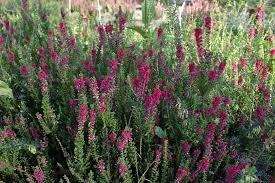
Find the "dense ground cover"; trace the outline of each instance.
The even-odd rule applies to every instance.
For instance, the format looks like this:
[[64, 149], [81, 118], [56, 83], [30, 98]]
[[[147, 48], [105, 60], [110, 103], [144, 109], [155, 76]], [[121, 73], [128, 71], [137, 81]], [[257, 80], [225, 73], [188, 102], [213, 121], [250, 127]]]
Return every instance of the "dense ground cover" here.
[[274, 95], [272, 91], [274, 82], [274, 40], [272, 23], [274, 19], [265, 15], [263, 7], [258, 7], [255, 14], [248, 16], [244, 9], [228, 10], [209, 12], [206, 16], [183, 17], [180, 26], [172, 6], [169, 14], [169, 20], [156, 28], [149, 27], [149, 21], [146, 17], [144, 28], [135, 27], [134, 22], [123, 14], [119, 14], [115, 22], [102, 26], [92, 19], [88, 24], [68, 15], [62, 10], [60, 14], [49, 6], [40, 4], [28, 4], [28, 0], [23, 2], [17, 12], [8, 12], [1, 6], [0, 34], [0, 181], [7, 182], [200, 182], [274, 182], [274, 156], [271, 151], [274, 143]]

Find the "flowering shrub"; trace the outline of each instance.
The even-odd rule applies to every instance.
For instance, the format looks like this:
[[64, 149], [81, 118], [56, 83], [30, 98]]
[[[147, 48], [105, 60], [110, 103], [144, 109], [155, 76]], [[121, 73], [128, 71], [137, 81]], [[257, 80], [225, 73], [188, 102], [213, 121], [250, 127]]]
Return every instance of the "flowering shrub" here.
[[[70, 19], [62, 11], [59, 25], [51, 25], [47, 17], [47, 11], [39, 15], [39, 21], [34, 21], [34, 16], [26, 1], [17, 21], [4, 19], [0, 27], [0, 75], [13, 91], [13, 99], [5, 98], [0, 94], [1, 100], [9, 101], [11, 107], [0, 105], [0, 179], [6, 182], [16, 181], [41, 182], [176, 182], [256, 182], [272, 180], [271, 173], [274, 163], [271, 148], [274, 144], [273, 129], [274, 114], [272, 92], [274, 77], [274, 50], [273, 46], [274, 40], [265, 40], [265, 30], [261, 25], [263, 9], [259, 7], [257, 15], [250, 18], [254, 20], [248, 32], [232, 34], [223, 30], [222, 19], [215, 23], [215, 17], [197, 17], [197, 24], [186, 21], [191, 27], [183, 27], [183, 31], [169, 29], [170, 23], [157, 29], [152, 37], [135, 43], [130, 37], [136, 34], [126, 28], [129, 21], [124, 16], [118, 17], [117, 25], [99, 25], [95, 29], [99, 33], [90, 35], [72, 34], [72, 28], [69, 24]], [[86, 44], [90, 37], [97, 38], [96, 43]], [[241, 40], [240, 34], [244, 36]]]

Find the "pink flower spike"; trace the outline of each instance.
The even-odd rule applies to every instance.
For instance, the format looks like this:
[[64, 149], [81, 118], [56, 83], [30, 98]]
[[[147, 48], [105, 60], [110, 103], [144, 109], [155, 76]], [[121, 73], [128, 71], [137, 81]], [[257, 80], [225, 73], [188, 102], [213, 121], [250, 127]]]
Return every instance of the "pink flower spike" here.
[[42, 170], [35, 170], [33, 176], [38, 183], [43, 183], [44, 179], [44, 174]]

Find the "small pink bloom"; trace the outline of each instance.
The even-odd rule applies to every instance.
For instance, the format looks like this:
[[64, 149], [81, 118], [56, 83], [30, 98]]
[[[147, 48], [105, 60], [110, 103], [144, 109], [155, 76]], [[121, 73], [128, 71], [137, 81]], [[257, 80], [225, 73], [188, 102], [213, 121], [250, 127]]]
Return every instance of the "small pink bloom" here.
[[173, 153], [171, 152], [169, 152], [167, 158], [170, 162], [173, 158]]
[[183, 49], [181, 45], [177, 45], [176, 48], [177, 50], [176, 55], [179, 60], [183, 59]]
[[120, 151], [124, 151], [126, 147], [126, 142], [124, 140], [120, 140], [117, 142], [117, 146], [119, 150]]
[[119, 20], [119, 32], [121, 33], [123, 31], [124, 27], [125, 23], [126, 25], [127, 19], [123, 17], [120, 17]]
[[181, 141], [181, 145], [183, 150], [183, 152], [187, 154], [189, 152], [191, 145], [186, 141]]
[[104, 173], [105, 171], [105, 164], [103, 160], [100, 160], [98, 164], [98, 168], [100, 173]]
[[[270, 53], [271, 57], [274, 57], [275, 55], [275, 49], [271, 49]], [[1, 42], [0, 44], [1, 46]]]
[[108, 135], [108, 139], [111, 141], [115, 141], [117, 138], [117, 134], [115, 133], [111, 133]]
[[42, 170], [35, 170], [33, 176], [38, 183], [43, 183], [44, 179], [44, 174]]
[[257, 71], [261, 70], [261, 69], [263, 65], [262, 60], [257, 60], [255, 64], [255, 70]]
[[203, 134], [204, 133], [204, 129], [200, 128], [198, 128], [194, 131], [198, 134]]
[[217, 78], [218, 74], [215, 70], [211, 70], [209, 73], [208, 80], [211, 81], [215, 80]]
[[153, 57], [154, 55], [154, 51], [151, 47], [148, 51], [148, 55], [149, 57]]
[[269, 68], [265, 66], [262, 66], [262, 69], [261, 78], [264, 79], [268, 78], [269, 74]]
[[212, 107], [215, 109], [219, 108], [220, 104], [221, 106], [222, 101], [222, 97], [220, 96], [215, 96], [212, 103]]
[[241, 170], [241, 169], [238, 168], [240, 167], [233, 165], [229, 165], [229, 166], [226, 171], [226, 176], [225, 180], [226, 178], [226, 183], [232, 183], [236, 182], [234, 180], [237, 176]]
[[182, 167], [180, 168], [179, 168], [176, 174], [176, 182], [182, 182], [184, 177], [189, 176], [189, 174], [190, 174], [188, 169], [183, 167]]
[[195, 73], [196, 71], [196, 67], [195, 63], [190, 63], [189, 66], [189, 72], [191, 75]]
[[47, 80], [47, 74], [42, 70], [41, 70], [38, 75], [39, 75], [39, 79], [45, 81]]
[[237, 82], [239, 86], [242, 86], [243, 84], [243, 79], [241, 77], [240, 80], [239, 78]]
[[262, 133], [260, 137], [262, 141], [264, 141], [269, 138], [268, 134], [265, 132], [263, 133]]
[[225, 62], [220, 62], [219, 67], [218, 69], [221, 74], [224, 70], [226, 66], [226, 62], [224, 61]]
[[201, 150], [197, 149], [196, 148], [193, 152], [194, 158], [196, 159], [200, 156], [201, 152]]
[[207, 16], [205, 19], [205, 27], [208, 29], [206, 30], [211, 30], [211, 17]]
[[0, 36], [0, 47], [2, 45], [4, 41], [4, 38], [1, 34]]
[[114, 29], [113, 25], [109, 24], [111, 25], [107, 25], [105, 26], [105, 30], [108, 34], [112, 34], [114, 30]]
[[162, 156], [162, 150], [160, 149], [158, 149], [157, 148], [156, 153], [155, 157], [156, 155], [155, 159], [156, 161], [160, 161]]
[[249, 35], [249, 39], [251, 42], [254, 38], [255, 34], [255, 30], [253, 26], [251, 26], [250, 29]]
[[121, 163], [120, 165], [119, 163], [119, 172], [121, 177], [125, 177], [124, 176], [126, 172], [126, 165]]
[[24, 65], [25, 66], [21, 66], [21, 70], [20, 68], [22, 76], [25, 78], [26, 78], [29, 72], [28, 69], [28, 67]]
[[34, 128], [29, 128], [29, 131], [31, 135], [34, 140], [39, 140], [39, 135], [36, 129]]
[[128, 142], [132, 140], [132, 132], [131, 132], [127, 130], [123, 130], [121, 134], [123, 141]]
[[200, 160], [197, 164], [197, 169], [201, 172], [206, 172], [208, 170], [209, 166], [209, 160], [207, 159], [204, 159]]
[[257, 10], [257, 14], [256, 19], [260, 21], [261, 19], [262, 21], [263, 15], [263, 7], [258, 7]]
[[238, 71], [238, 62], [234, 61], [232, 64], [232, 68], [234, 73], [237, 73]]
[[262, 106], [258, 107], [257, 106], [255, 113], [256, 113], [256, 117], [260, 119], [264, 119], [266, 115], [265, 108], [266, 107], [260, 107]]
[[11, 125], [12, 124], [12, 120], [7, 118], [8, 119], [4, 119], [4, 124], [7, 125]]
[[71, 47], [75, 47], [76, 43], [76, 42], [75, 38], [70, 38], [69, 43], [69, 44]]
[[231, 101], [230, 97], [225, 97], [223, 101], [225, 105], [230, 105]]
[[164, 30], [162, 29], [164, 28], [159, 27], [157, 33], [158, 40], [159, 39], [161, 39], [163, 35]]
[[13, 52], [11, 51], [8, 52], [9, 61], [13, 62], [14, 60], [15, 62], [15, 57]]
[[245, 72], [246, 68], [246, 61], [243, 57], [241, 60], [241, 64], [242, 70], [243, 71]]
[[75, 87], [78, 92], [80, 92], [84, 89], [85, 85], [85, 81], [84, 78], [80, 78], [82, 79], [75, 79], [73, 82]]

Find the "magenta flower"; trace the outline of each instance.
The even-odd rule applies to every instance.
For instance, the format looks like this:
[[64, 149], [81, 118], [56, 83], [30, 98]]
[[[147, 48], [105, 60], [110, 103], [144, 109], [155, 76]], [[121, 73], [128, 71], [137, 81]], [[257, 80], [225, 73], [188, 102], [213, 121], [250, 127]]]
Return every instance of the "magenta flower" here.
[[167, 159], [170, 161], [172, 161], [173, 157], [173, 153], [171, 152], [169, 152], [167, 156]]
[[260, 107], [257, 107], [255, 113], [256, 113], [256, 117], [260, 119], [264, 119], [266, 115], [266, 108], [262, 106], [258, 106]]
[[93, 62], [97, 61], [96, 60], [96, 50], [93, 49], [91, 52], [91, 57]]
[[255, 66], [255, 70], [258, 71], [260, 71], [261, 70], [263, 65], [262, 60], [256, 60]]
[[232, 64], [232, 69], [234, 73], [237, 73], [238, 71], [238, 62], [234, 61]]
[[123, 17], [120, 17], [119, 20], [119, 32], [121, 33], [123, 31], [124, 27], [125, 23], [126, 25], [127, 19]]
[[73, 81], [74, 85], [74, 86], [78, 92], [79, 94], [82, 90], [83, 92], [83, 90], [85, 86], [85, 81], [83, 77], [80, 79], [76, 79]]
[[1, 34], [0, 36], [0, 47], [2, 45], [4, 41], [4, 38]]
[[127, 142], [132, 141], [132, 132], [131, 132], [127, 130], [123, 130], [121, 134], [123, 141]]
[[38, 74], [40, 80], [45, 81], [47, 80], [47, 75], [42, 69]]
[[245, 73], [246, 67], [246, 62], [245, 58], [242, 58], [241, 61], [241, 65], [242, 71], [244, 71]]
[[159, 27], [157, 31], [157, 35], [158, 39], [161, 39], [163, 35], [164, 31], [163, 28]]
[[69, 44], [71, 47], [75, 47], [76, 43], [76, 39], [74, 38], [70, 38], [69, 40]]
[[[271, 57], [274, 57], [275, 56], [275, 49], [271, 49], [270, 53]], [[1, 43], [0, 44], [1, 45]], [[0, 41], [1, 42], [1, 41]]]
[[100, 173], [104, 173], [105, 171], [105, 164], [103, 160], [100, 160], [98, 164], [98, 168]]
[[200, 160], [197, 164], [197, 168], [201, 173], [202, 171], [202, 173], [207, 171], [209, 167], [209, 160], [204, 158], [205, 159]]
[[256, 19], [260, 21], [262, 20], [263, 16], [263, 7], [258, 7], [257, 10], [257, 14]]
[[222, 102], [222, 97], [220, 96], [215, 96], [212, 103], [212, 107], [215, 109], [218, 109], [220, 106]]
[[58, 56], [57, 52], [56, 52], [52, 50], [50, 53], [52, 61], [53, 60], [57, 65], [58, 60]]
[[60, 22], [59, 25], [60, 32], [63, 37], [66, 38], [67, 32], [67, 30], [64, 22]]
[[85, 60], [84, 63], [84, 65], [86, 69], [89, 73], [94, 73], [94, 67], [89, 61]]
[[240, 78], [239, 80], [238, 78], [237, 84], [240, 86], [242, 86], [244, 82], [242, 78]]
[[32, 137], [35, 141], [39, 140], [39, 135], [36, 129], [34, 128], [29, 128], [29, 131]]
[[114, 30], [114, 26], [110, 24], [111, 25], [107, 25], [105, 26], [105, 30], [108, 34], [112, 35], [112, 34]]
[[124, 176], [126, 172], [126, 165], [124, 163], [120, 163], [119, 166], [119, 172], [121, 177], [125, 177]]
[[[125, 52], [123, 48], [119, 48], [117, 51], [117, 56], [119, 61], [121, 61], [123, 58], [125, 54]], [[114, 60], [114, 59], [113, 58], [113, 60]]]
[[214, 80], [218, 77], [218, 73], [214, 70], [212, 70], [209, 72], [208, 79], [209, 81], [213, 81]]
[[181, 45], [177, 45], [176, 48], [177, 50], [176, 55], [179, 60], [182, 60], [183, 58], [183, 49]]
[[110, 141], [115, 141], [117, 138], [117, 134], [115, 133], [109, 133], [108, 138]]
[[203, 134], [204, 133], [204, 129], [200, 128], [198, 128], [194, 131], [198, 134]]
[[78, 123], [78, 132], [84, 131], [83, 130], [84, 124], [87, 118], [87, 113], [88, 111], [87, 106], [86, 104], [82, 104], [81, 108], [80, 109]]
[[43, 183], [44, 179], [44, 172], [41, 170], [35, 170], [33, 176], [38, 183]]
[[253, 26], [251, 26], [250, 29], [249, 36], [249, 40], [252, 41], [254, 39], [255, 35], [255, 30]]
[[261, 78], [264, 79], [268, 78], [269, 74], [269, 68], [265, 66], [262, 66], [262, 69]]
[[61, 64], [64, 69], [67, 70], [69, 66], [68, 65], [68, 61], [66, 56], [63, 56], [61, 59]]
[[187, 154], [189, 152], [191, 145], [186, 141], [181, 141], [181, 144], [183, 152]]
[[14, 131], [12, 130], [3, 130], [2, 133], [1, 141], [3, 141], [8, 137], [10, 137], [11, 140], [14, 140], [15, 139], [14, 135]]
[[78, 100], [76, 99], [70, 99], [69, 101], [69, 105], [71, 109], [74, 109], [78, 104]]
[[105, 43], [105, 34], [104, 27], [102, 26], [98, 26], [97, 30], [99, 35], [99, 38], [100, 46], [103, 46]]
[[207, 16], [205, 19], [205, 26], [208, 31], [212, 30], [211, 29], [211, 17]]
[[200, 156], [201, 152], [201, 150], [197, 149], [196, 148], [193, 152], [194, 159], [196, 159]]
[[226, 66], [226, 62], [224, 61], [225, 62], [220, 62], [219, 67], [218, 69], [220, 74], [223, 72]]
[[148, 55], [149, 57], [153, 57], [154, 56], [154, 52], [153, 48], [149, 48], [148, 51]]
[[224, 104], [226, 105], [230, 105], [231, 101], [230, 97], [225, 97], [223, 100]]
[[182, 167], [180, 168], [179, 168], [176, 174], [176, 182], [182, 182], [184, 177], [191, 175], [190, 174], [189, 170], [187, 168], [183, 167]]
[[192, 76], [196, 71], [196, 67], [195, 63], [190, 63], [189, 66], [189, 72]]
[[4, 119], [4, 124], [7, 125], [11, 125], [12, 124], [12, 120], [7, 118], [8, 119]]
[[120, 151], [124, 151], [126, 147], [126, 141], [122, 140], [118, 140], [120, 141], [117, 141], [117, 147], [119, 150]]
[[162, 156], [162, 150], [161, 149], [157, 149], [156, 152], [156, 156], [155, 154], [156, 158], [155, 156], [155, 161], [160, 161]]
[[20, 70], [23, 77], [24, 78], [26, 78], [29, 72], [28, 69], [28, 67], [24, 65], [25, 66], [21, 66]]
[[9, 61], [11, 62], [15, 61], [15, 56], [13, 52], [11, 51], [8, 52]]
[[229, 166], [226, 171], [226, 177], [225, 179], [226, 183], [232, 183], [236, 182], [234, 180], [237, 176], [241, 170], [238, 166], [233, 165], [229, 165]]

